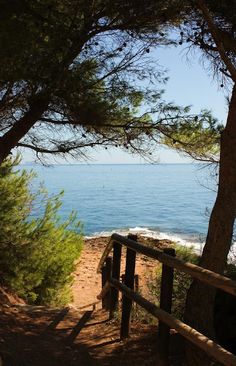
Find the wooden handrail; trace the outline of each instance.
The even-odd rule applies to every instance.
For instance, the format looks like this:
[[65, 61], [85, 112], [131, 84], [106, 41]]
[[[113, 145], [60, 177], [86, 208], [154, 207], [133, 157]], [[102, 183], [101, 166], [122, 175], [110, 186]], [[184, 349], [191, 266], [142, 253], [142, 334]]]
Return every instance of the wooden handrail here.
[[[222, 290], [236, 296], [236, 282], [228, 278], [196, 265], [182, 261], [174, 257], [172, 251], [166, 249], [167, 254], [160, 250], [147, 247], [132, 238], [127, 238], [117, 234], [113, 234], [104, 251], [98, 267], [100, 273], [105, 263], [110, 259], [109, 263], [113, 260], [109, 257], [108, 256], [114, 245], [113, 255], [113, 259], [114, 266], [112, 270], [112, 275], [107, 276], [107, 281], [98, 298], [100, 299], [107, 295], [112, 287], [110, 294], [114, 293], [109, 302], [110, 316], [114, 315], [114, 311], [117, 307], [118, 303], [118, 291], [122, 292], [124, 296], [122, 304], [121, 338], [127, 337], [129, 333], [129, 322], [132, 304], [131, 300], [134, 301], [145, 309], [160, 321], [159, 337], [160, 343], [165, 345], [166, 351], [159, 354], [168, 365], [168, 335], [171, 327], [179, 333], [185, 338], [200, 348], [213, 358], [226, 366], [236, 366], [236, 356], [226, 350], [219, 345], [191, 327], [170, 315], [171, 311], [171, 300], [173, 288], [173, 269], [177, 269], [206, 284]], [[149, 257], [157, 260], [163, 264], [162, 273], [163, 288], [168, 287], [168, 291], [161, 291], [160, 298], [161, 296], [160, 304], [161, 308], [150, 302], [137, 293], [133, 291], [133, 281], [135, 273], [135, 252], [140, 253]], [[125, 284], [119, 283], [120, 269], [121, 244], [127, 247]], [[163, 307], [163, 296], [168, 297], [168, 304]], [[162, 324], [164, 325], [162, 334], [160, 331]], [[168, 280], [167, 272], [172, 273]], [[164, 271], [165, 268], [170, 270], [171, 271]]]
[[226, 350], [216, 343], [193, 328], [184, 323], [158, 307], [144, 298], [139, 294], [135, 292], [128, 287], [116, 280], [111, 278], [110, 282], [112, 286], [119, 290], [123, 293], [129, 298], [134, 301], [138, 304], [145, 309], [155, 317], [165, 323], [171, 328], [176, 330], [180, 334], [205, 352], [214, 359], [220, 362], [226, 366], [236, 366], [236, 356]]
[[236, 282], [226, 277], [204, 268], [181, 260], [168, 255], [164, 253], [160, 250], [147, 247], [142, 244], [122, 236], [118, 234], [112, 234], [111, 238], [104, 251], [101, 259], [99, 263], [97, 271], [100, 272], [103, 265], [107, 257], [111, 251], [113, 246], [113, 242], [117, 242], [139, 253], [147, 256], [151, 258], [156, 259], [160, 262], [171, 267], [181, 271], [202, 282], [206, 284], [222, 290], [235, 296], [236, 294]]

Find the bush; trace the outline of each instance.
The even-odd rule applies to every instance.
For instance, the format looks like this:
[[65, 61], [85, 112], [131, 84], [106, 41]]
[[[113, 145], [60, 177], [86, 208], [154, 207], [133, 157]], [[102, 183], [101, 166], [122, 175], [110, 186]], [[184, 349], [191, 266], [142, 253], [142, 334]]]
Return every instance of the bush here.
[[[192, 281], [190, 276], [175, 269], [174, 274], [173, 294], [172, 301], [172, 314], [179, 319], [183, 320], [184, 314], [185, 305], [187, 293], [188, 290]], [[177, 258], [182, 260], [186, 262], [190, 262], [198, 265], [199, 257], [194, 251], [192, 247], [187, 247], [175, 245], [176, 255]], [[162, 267], [163, 266], [159, 266], [156, 271], [156, 281], [149, 282], [149, 288], [152, 294], [158, 299], [160, 298], [161, 271]]]
[[[63, 224], [57, 214], [61, 204], [62, 193], [49, 198], [46, 191], [42, 188], [36, 193], [30, 192], [30, 184], [35, 174], [25, 170], [16, 172], [16, 167], [19, 163], [19, 158], [6, 160], [0, 167], [0, 273], [1, 283], [9, 287], [29, 303], [53, 305], [64, 305], [71, 299], [70, 288], [72, 281], [72, 273], [75, 267], [75, 260], [79, 257], [82, 247], [81, 226], [73, 212]], [[33, 218], [33, 210], [38, 204], [43, 211], [42, 218]]]

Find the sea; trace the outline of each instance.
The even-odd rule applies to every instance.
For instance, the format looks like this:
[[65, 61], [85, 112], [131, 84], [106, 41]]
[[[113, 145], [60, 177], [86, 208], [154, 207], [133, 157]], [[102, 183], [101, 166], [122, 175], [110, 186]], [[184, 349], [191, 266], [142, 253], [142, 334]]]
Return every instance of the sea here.
[[[61, 219], [65, 220], [72, 210], [76, 210], [78, 218], [82, 222], [84, 235], [88, 237], [103, 236], [109, 236], [114, 232], [123, 234], [134, 233], [154, 238], [169, 239], [181, 244], [192, 245], [200, 251], [204, 243], [207, 232], [209, 216], [215, 200], [217, 185], [217, 173], [214, 167], [203, 164], [118, 164], [114, 165], [84, 164], [69, 164], [65, 165], [54, 165], [47, 167], [40, 165], [26, 166], [22, 168], [35, 171], [38, 176], [33, 180], [32, 187], [34, 191], [43, 183], [50, 196], [57, 194], [63, 190], [64, 194], [59, 212]], [[41, 215], [40, 209], [33, 215]]]

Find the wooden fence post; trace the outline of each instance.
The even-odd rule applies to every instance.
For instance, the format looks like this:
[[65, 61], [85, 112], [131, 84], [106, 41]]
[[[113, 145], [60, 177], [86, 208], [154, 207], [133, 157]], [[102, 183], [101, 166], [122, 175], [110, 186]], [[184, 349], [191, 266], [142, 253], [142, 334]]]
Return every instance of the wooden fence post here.
[[[112, 259], [111, 257], [107, 257], [105, 264], [102, 268], [102, 288], [103, 288], [106, 282], [110, 280], [111, 276], [112, 266]], [[108, 292], [102, 299], [102, 308], [106, 310], [109, 310], [110, 306], [110, 291], [108, 291]]]
[[[113, 247], [113, 257], [112, 274], [112, 278], [113, 278], [119, 281], [120, 279], [120, 273], [121, 257], [122, 245], [117, 242], [114, 242]], [[110, 313], [109, 317], [111, 320], [114, 316], [114, 314], [118, 307], [119, 290], [115, 289], [117, 288], [112, 287], [111, 289], [110, 298]]]
[[[120, 338], [123, 339], [128, 337], [129, 335], [130, 322], [130, 318], [132, 306], [132, 300], [123, 295], [122, 308], [122, 316], [121, 323]], [[124, 283], [125, 285], [133, 290], [134, 288], [135, 263], [136, 259], [136, 253], [133, 249], [127, 248], [126, 261], [125, 276]], [[132, 240], [137, 241], [137, 235], [128, 234], [128, 238]]]
[[[168, 266], [163, 264], [162, 267], [161, 288], [160, 295], [160, 308], [164, 310], [169, 313], [171, 313], [172, 301], [173, 285], [174, 273], [174, 269]], [[161, 359], [161, 366], [168, 366], [169, 347], [170, 329], [165, 323], [159, 321], [159, 352]], [[163, 251], [164, 253], [175, 257], [175, 248], [165, 248]]]
[[[102, 278], [101, 276], [102, 282], [102, 289], [104, 288], [106, 281], [106, 265], [103, 265], [102, 270], [102, 274], [101, 272]], [[102, 309], [106, 309], [106, 300], [105, 296], [103, 297], [102, 298]]]

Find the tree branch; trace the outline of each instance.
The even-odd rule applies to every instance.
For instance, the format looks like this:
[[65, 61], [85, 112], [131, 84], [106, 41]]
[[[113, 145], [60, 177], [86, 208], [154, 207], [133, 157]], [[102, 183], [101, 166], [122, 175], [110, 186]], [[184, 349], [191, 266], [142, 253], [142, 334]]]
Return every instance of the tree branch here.
[[25, 136], [32, 126], [40, 119], [42, 115], [48, 107], [48, 102], [45, 98], [37, 97], [32, 103], [29, 109], [22, 118], [21, 118], [13, 125], [11, 129], [6, 132], [0, 139], [0, 163], [4, 162], [3, 161], [11, 151], [11, 149], [17, 145], [21, 138]]
[[217, 47], [220, 55], [228, 70], [235, 83], [236, 81], [236, 69], [235, 67], [227, 55], [224, 45], [224, 43], [221, 38], [219, 29], [216, 26], [210, 14], [210, 12], [206, 5], [204, 0], [196, 0], [197, 6], [200, 10], [201, 11], [203, 16], [207, 23], [210, 31]]

